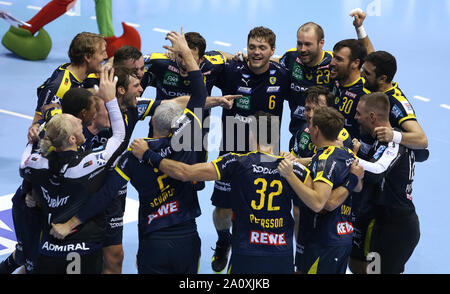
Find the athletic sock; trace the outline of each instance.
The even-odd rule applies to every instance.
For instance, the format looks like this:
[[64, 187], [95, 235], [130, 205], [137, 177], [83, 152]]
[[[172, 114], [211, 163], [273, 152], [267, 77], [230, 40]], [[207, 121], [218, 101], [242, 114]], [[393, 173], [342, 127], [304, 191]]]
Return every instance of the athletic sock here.
[[224, 229], [226, 230], [216, 230], [218, 235], [218, 239], [217, 244], [221, 245], [222, 246], [228, 246], [231, 242], [231, 234], [229, 229]]

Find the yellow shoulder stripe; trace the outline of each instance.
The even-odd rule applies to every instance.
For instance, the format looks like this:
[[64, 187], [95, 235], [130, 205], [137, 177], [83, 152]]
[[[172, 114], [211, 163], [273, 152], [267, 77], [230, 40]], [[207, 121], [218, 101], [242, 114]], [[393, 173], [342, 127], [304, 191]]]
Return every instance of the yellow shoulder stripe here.
[[330, 57], [334, 57], [333, 52], [334, 51], [324, 51], [327, 53], [330, 55], [332, 56]]
[[323, 171], [319, 171], [321, 172], [318, 172], [316, 176], [313, 180], [313, 182], [320, 181], [324, 182], [329, 185], [333, 188], [333, 183], [324, 177], [323, 176]]
[[199, 118], [190, 110], [186, 108], [184, 111], [185, 115], [186, 113], [190, 113], [197, 121], [200, 127], [202, 127], [202, 124]]
[[344, 127], [339, 134], [338, 138], [342, 140], [343, 141], [347, 140], [349, 136], [349, 133], [348, 132]]
[[220, 55], [215, 55], [211, 56], [205, 55], [203, 56], [211, 63], [215, 65], [222, 64], [226, 63], [225, 62], [224, 57]]
[[142, 120], [147, 117], [147, 116], [152, 108], [152, 107], [154, 103], [156, 101], [150, 98], [150, 101], [144, 114], [141, 118], [141, 120]]
[[117, 165], [116, 164], [115, 168], [114, 168], [117, 173], [128, 182], [130, 179], [122, 170], [121, 171]]
[[163, 53], [152, 53], [150, 57], [151, 61], [153, 59], [170, 59]]
[[218, 162], [222, 160], [222, 157], [219, 157], [215, 160], [210, 162], [214, 165], [214, 166], [218, 176], [218, 179], [220, 182], [221, 178], [221, 174], [217, 165], [217, 161]]
[[70, 71], [66, 70], [65, 69], [64, 74], [61, 83], [57, 91], [56, 96], [62, 99], [62, 98], [67, 91], [71, 88]]

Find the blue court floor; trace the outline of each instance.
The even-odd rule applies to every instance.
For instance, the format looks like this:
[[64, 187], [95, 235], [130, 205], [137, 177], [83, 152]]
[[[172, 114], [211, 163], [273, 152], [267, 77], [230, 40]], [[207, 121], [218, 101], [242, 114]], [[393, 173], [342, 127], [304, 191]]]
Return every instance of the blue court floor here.
[[[413, 198], [421, 224], [421, 239], [413, 255], [407, 264], [405, 273], [417, 274], [450, 273], [449, 235], [450, 213], [450, 159], [447, 148], [450, 143], [450, 108], [448, 72], [450, 65], [450, 0], [423, 1], [419, 0], [324, 0], [318, 1], [292, 0], [113, 0], [113, 19], [116, 36], [123, 34], [120, 22], [124, 21], [136, 27], [142, 37], [142, 53], [163, 52], [165, 32], [169, 30], [179, 30], [182, 25], [186, 31], [197, 31], [207, 39], [207, 50], [217, 49], [232, 53], [245, 49], [248, 31], [256, 26], [262, 25], [270, 28], [277, 34], [276, 55], [280, 55], [296, 45], [296, 30], [303, 22], [314, 21], [325, 29], [325, 49], [329, 51], [338, 40], [356, 37], [349, 12], [358, 6], [369, 13], [364, 24], [376, 50], [390, 51], [397, 59], [398, 71], [395, 80], [405, 93], [415, 109], [419, 122], [427, 134], [431, 155], [427, 162], [416, 164]], [[98, 32], [93, 0], [78, 0], [77, 4], [71, 11], [45, 26], [53, 41], [53, 48], [47, 59], [42, 61], [27, 61], [19, 58], [0, 45], [0, 260], [4, 260], [14, 248], [15, 238], [11, 215], [11, 197], [21, 182], [18, 171], [19, 160], [26, 143], [26, 135], [36, 104], [36, 89], [60, 64], [68, 62], [67, 51], [71, 40], [78, 32], [85, 31]], [[212, 221], [212, 206], [209, 200], [214, 183], [209, 183], [199, 195], [202, 214], [197, 220], [200, 236], [202, 240], [202, 252], [199, 273], [204, 274], [212, 273], [210, 263], [217, 236]], [[136, 273], [135, 256], [137, 249], [137, 193], [130, 184], [129, 189], [123, 241], [125, 252], [123, 272], [129, 274]], [[46, 4], [48, 0], [1, 0], [0, 8], [25, 21], [30, 19], [42, 7]], [[281, 148], [286, 150], [288, 142], [287, 119], [283, 119]], [[133, 137], [146, 137], [148, 121], [137, 126]], [[0, 19], [0, 36], [8, 30], [9, 24]], [[155, 90], [148, 88], [142, 97], [153, 97]], [[210, 160], [216, 159], [218, 152], [213, 149], [209, 155]], [[289, 109], [286, 104], [283, 117], [289, 118]], [[212, 114], [220, 117], [220, 109], [215, 109]], [[212, 94], [220, 95], [216, 88]]]

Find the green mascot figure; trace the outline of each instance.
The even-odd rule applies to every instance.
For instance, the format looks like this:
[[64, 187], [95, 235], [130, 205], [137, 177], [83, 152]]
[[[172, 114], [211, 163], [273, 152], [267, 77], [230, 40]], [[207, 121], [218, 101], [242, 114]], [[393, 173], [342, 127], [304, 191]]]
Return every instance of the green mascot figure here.
[[[57, 18], [73, 7], [77, 0], [52, 0], [46, 5], [32, 18], [25, 23], [30, 25], [11, 26], [2, 39], [2, 44], [9, 50], [24, 59], [31, 60], [41, 60], [46, 59], [51, 50], [52, 44], [50, 36], [43, 27]], [[124, 45], [128, 45], [133, 46], [140, 50], [141, 42], [140, 35], [136, 29], [122, 22], [123, 30], [123, 35], [117, 38], [114, 34], [114, 28], [112, 22], [112, 0], [94, 0], [95, 4], [97, 24], [100, 34], [106, 38], [108, 58], [114, 55], [115, 51]]]

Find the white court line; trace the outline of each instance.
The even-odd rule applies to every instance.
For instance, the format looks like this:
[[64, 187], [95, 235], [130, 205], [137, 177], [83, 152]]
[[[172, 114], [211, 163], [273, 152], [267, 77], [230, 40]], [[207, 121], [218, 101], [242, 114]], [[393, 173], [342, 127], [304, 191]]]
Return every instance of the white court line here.
[[225, 46], [227, 47], [231, 47], [231, 44], [229, 43], [218, 41], [214, 41], [213, 43], [217, 45]]
[[418, 95], [414, 96], [415, 99], [420, 100], [425, 102], [429, 102], [430, 100], [431, 99], [427, 98], [420, 96], [416, 96]]
[[139, 27], [141, 26], [138, 24], [127, 22], [125, 22], [127, 25], [138, 28]]
[[440, 107], [445, 108], [450, 110], [450, 105], [444, 104], [440, 104]]
[[90, 19], [95, 20], [96, 20], [96, 16], [90, 16]]
[[170, 32], [170, 31], [165, 29], [159, 28], [153, 28], [153, 32], [154, 31], [162, 33], [166, 33], [166, 34]]
[[10, 6], [13, 4], [10, 2], [0, 1], [0, 5], [5, 5]]
[[33, 117], [31, 116], [26, 115], [10, 111], [2, 109], [0, 109], [0, 113], [3, 113], [19, 117], [31, 120], [33, 120]]
[[10, 193], [12, 194], [1, 195], [0, 198], [0, 211], [3, 211], [11, 208], [12, 207], [12, 203], [11, 200], [14, 195], [14, 193]]
[[43, 8], [41, 7], [36, 6], [28, 5], [25, 7], [28, 9], [36, 10], [40, 10]]

